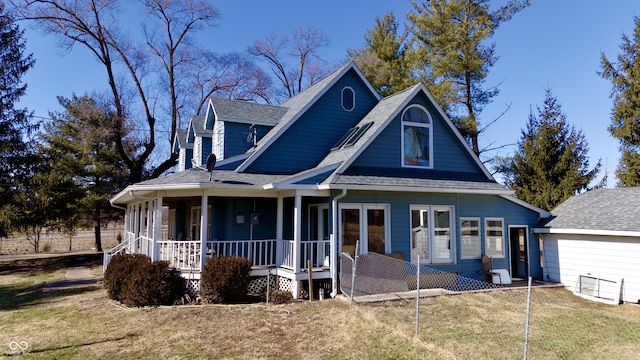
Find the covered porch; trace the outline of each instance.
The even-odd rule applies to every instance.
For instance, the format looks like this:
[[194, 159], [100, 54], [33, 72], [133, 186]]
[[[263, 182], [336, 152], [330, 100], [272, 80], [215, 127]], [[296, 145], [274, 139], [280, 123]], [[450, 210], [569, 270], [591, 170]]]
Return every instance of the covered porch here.
[[125, 209], [125, 237], [119, 245], [104, 253], [105, 270], [112, 256], [123, 253], [148, 255], [154, 261], [166, 261], [185, 276], [197, 281], [208, 257], [233, 255], [250, 259], [253, 265], [251, 276], [275, 275], [296, 298], [301, 290], [301, 281], [307, 280], [311, 270], [314, 280], [329, 279], [337, 280], [335, 265], [337, 261], [337, 251], [331, 237], [331, 195], [328, 190], [248, 191], [231, 191], [227, 189], [199, 190], [199, 196], [193, 191], [130, 191]]

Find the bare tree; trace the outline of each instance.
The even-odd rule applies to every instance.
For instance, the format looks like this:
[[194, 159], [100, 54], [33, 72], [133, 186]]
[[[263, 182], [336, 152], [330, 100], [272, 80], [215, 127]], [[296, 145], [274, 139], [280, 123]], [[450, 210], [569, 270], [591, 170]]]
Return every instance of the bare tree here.
[[260, 58], [267, 62], [272, 72], [280, 84], [282, 89], [275, 96], [290, 98], [314, 83], [327, 74], [330, 70], [316, 54], [318, 49], [329, 44], [329, 39], [325, 33], [312, 27], [304, 26], [294, 30], [291, 36], [272, 34], [255, 42], [248, 50], [250, 54]]
[[[194, 69], [193, 65], [205, 51], [193, 43], [193, 34], [219, 17], [218, 11], [206, 0], [141, 0], [137, 1], [145, 15], [141, 20], [143, 41], [131, 39], [130, 32], [118, 26], [123, 15], [120, 9], [131, 4], [117, 0], [16, 0], [12, 2], [21, 20], [33, 20], [42, 31], [58, 35], [63, 46], [70, 50], [76, 44], [81, 44], [90, 50], [104, 67], [116, 115], [114, 130], [118, 151], [130, 171], [129, 183], [137, 182], [148, 176], [155, 178], [176, 164], [177, 156], [172, 154], [160, 159], [158, 165], [144, 175], [156, 145], [156, 121], [169, 122], [170, 132], [165, 139], [170, 146], [182, 115], [191, 114], [194, 108], [184, 108], [183, 96], [189, 96], [191, 92], [180, 92], [184, 88], [194, 88], [188, 84], [182, 83], [182, 79], [194, 79], [185, 75]], [[128, 131], [132, 122], [139, 133], [132, 134]], [[136, 146], [130, 146], [130, 136], [137, 136]]]

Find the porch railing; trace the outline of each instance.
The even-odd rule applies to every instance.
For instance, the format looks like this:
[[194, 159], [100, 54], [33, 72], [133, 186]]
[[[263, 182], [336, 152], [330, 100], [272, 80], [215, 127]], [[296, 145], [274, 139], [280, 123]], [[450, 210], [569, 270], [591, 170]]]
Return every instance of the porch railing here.
[[[253, 268], [280, 267], [294, 271], [299, 270], [304, 272], [307, 268], [307, 261], [311, 260], [313, 268], [329, 267], [330, 240], [319, 240], [303, 241], [299, 242], [298, 257], [299, 261], [297, 270], [294, 257], [296, 244], [293, 240], [284, 240], [268, 239], [266, 240], [238, 240], [206, 241], [206, 256], [236, 256], [248, 258], [252, 261]], [[111, 250], [104, 253], [104, 264], [105, 269], [112, 256], [123, 253], [138, 253], [145, 254], [155, 259], [166, 261], [173, 267], [183, 271], [200, 270], [201, 258], [201, 241], [184, 241], [168, 240], [158, 241], [154, 249], [153, 239], [142, 236], [135, 238], [133, 233], [127, 232], [123, 242]]]

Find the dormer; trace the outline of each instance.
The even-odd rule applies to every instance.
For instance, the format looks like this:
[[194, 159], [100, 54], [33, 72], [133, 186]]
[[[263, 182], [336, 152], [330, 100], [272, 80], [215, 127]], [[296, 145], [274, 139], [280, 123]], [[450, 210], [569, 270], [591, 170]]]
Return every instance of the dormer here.
[[192, 167], [191, 161], [193, 157], [193, 143], [189, 143], [187, 140], [187, 130], [177, 130], [174, 139], [173, 143], [172, 152], [178, 154], [178, 171], [183, 171]]

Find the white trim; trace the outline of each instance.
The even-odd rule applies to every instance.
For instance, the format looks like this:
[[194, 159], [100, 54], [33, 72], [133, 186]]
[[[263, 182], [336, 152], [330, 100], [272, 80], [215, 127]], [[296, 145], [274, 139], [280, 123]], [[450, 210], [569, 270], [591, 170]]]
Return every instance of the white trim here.
[[[412, 216], [412, 211], [427, 211], [428, 217], [428, 222], [427, 226], [428, 232], [427, 237], [429, 257], [428, 259], [420, 258], [420, 264], [442, 265], [453, 265], [457, 264], [457, 240], [456, 230], [457, 226], [455, 222], [456, 218], [455, 209], [455, 205], [437, 205], [415, 204], [410, 204], [408, 214], [410, 231], [413, 231], [411, 222]], [[438, 261], [434, 258], [435, 248], [435, 211], [449, 211], [449, 247], [450, 255], [448, 259], [442, 259]], [[409, 244], [411, 262], [413, 263], [418, 259], [414, 259], [413, 254], [413, 247]]]
[[509, 254], [508, 258], [510, 259], [509, 264], [510, 272], [512, 279], [514, 276], [513, 262], [511, 258], [511, 228], [525, 228], [525, 234], [526, 260], [526, 271], [528, 276], [531, 276], [531, 261], [529, 229], [529, 225], [513, 225], [509, 224], [508, 227], [509, 250]]
[[[341, 105], [344, 111], [350, 112], [354, 110], [356, 106], [356, 101], [355, 91], [352, 87], [348, 86], [346, 86], [341, 89]], [[351, 90], [352, 94], [352, 107], [351, 109], [347, 109], [344, 104], [344, 91], [347, 89]]]
[[[419, 104], [412, 104], [406, 107], [405, 107], [400, 118], [400, 122], [401, 140], [400, 144], [401, 148], [401, 154], [400, 163], [401, 167], [405, 168], [434, 169], [433, 144], [433, 130], [434, 122], [430, 114], [425, 107]], [[428, 166], [414, 165], [409, 165], [405, 164], [405, 126], [415, 127], [428, 128], [429, 138], [429, 151]], [[424, 112], [429, 120], [428, 124], [411, 121], [405, 121], [404, 118], [406, 113], [413, 108], [417, 108]]]
[[567, 234], [586, 235], [609, 236], [632, 237], [640, 237], [640, 231], [624, 231], [608, 230], [586, 229], [582, 229], [560, 228], [559, 229], [553, 228], [533, 228], [532, 231], [533, 233], [544, 234]]
[[[460, 239], [460, 260], [476, 259], [480, 259], [482, 254], [482, 222], [480, 217], [459, 217]], [[463, 252], [463, 234], [462, 221], [477, 221], [477, 229], [478, 233], [477, 237], [478, 245], [478, 255], [471, 257], [464, 257]]]
[[333, 189], [338, 190], [344, 189], [351, 190], [363, 190], [401, 192], [411, 191], [410, 192], [435, 193], [449, 193], [472, 194], [499, 195], [510, 195], [515, 192], [506, 188], [493, 190], [481, 189], [446, 188], [440, 188], [421, 186], [415, 186], [375, 185], [355, 185], [333, 184], [319, 184], [316, 189], [323, 190], [329, 190]]
[[[294, 187], [293, 183], [307, 179], [316, 176], [325, 172], [332, 171], [338, 167], [339, 163], [335, 163], [324, 167], [311, 170], [304, 171], [300, 173], [291, 176], [282, 181], [275, 183], [271, 183], [263, 185], [263, 189], [278, 189]], [[313, 188], [317, 188], [317, 185], [313, 184], [298, 184], [297, 186], [303, 185], [306, 189], [310, 186]]]
[[227, 164], [246, 159], [251, 153], [252, 152], [247, 152], [247, 153], [236, 155], [226, 158], [220, 160], [216, 162], [216, 167], [227, 165]]
[[501, 238], [502, 244], [502, 254], [500, 255], [488, 254], [488, 256], [492, 256], [494, 258], [509, 258], [507, 251], [511, 249], [509, 249], [510, 241], [507, 241], [508, 233], [505, 237], [505, 223], [504, 218], [494, 217], [485, 217], [483, 223], [484, 227], [483, 230], [483, 237], [485, 245], [484, 248], [484, 253], [487, 254], [487, 233], [488, 229], [487, 222], [490, 221], [501, 221], [502, 240]]
[[346, 209], [359, 210], [359, 222], [360, 254], [357, 255], [366, 255], [368, 251], [367, 225], [367, 210], [384, 210], [384, 238], [385, 254], [391, 253], [391, 225], [390, 204], [370, 203], [338, 203], [338, 224], [340, 251], [342, 252], [343, 239], [342, 228], [342, 210]]
[[279, 123], [275, 122], [268, 121], [252, 120], [241, 119], [227, 118], [218, 118], [219, 123], [220, 122], [226, 122], [239, 123], [251, 125], [257, 125], [274, 127]]
[[502, 195], [503, 198], [524, 207], [539, 213], [540, 218], [547, 218], [551, 217], [551, 213], [547, 211], [534, 206], [526, 202], [515, 197], [515, 192], [512, 193], [514, 196]]

